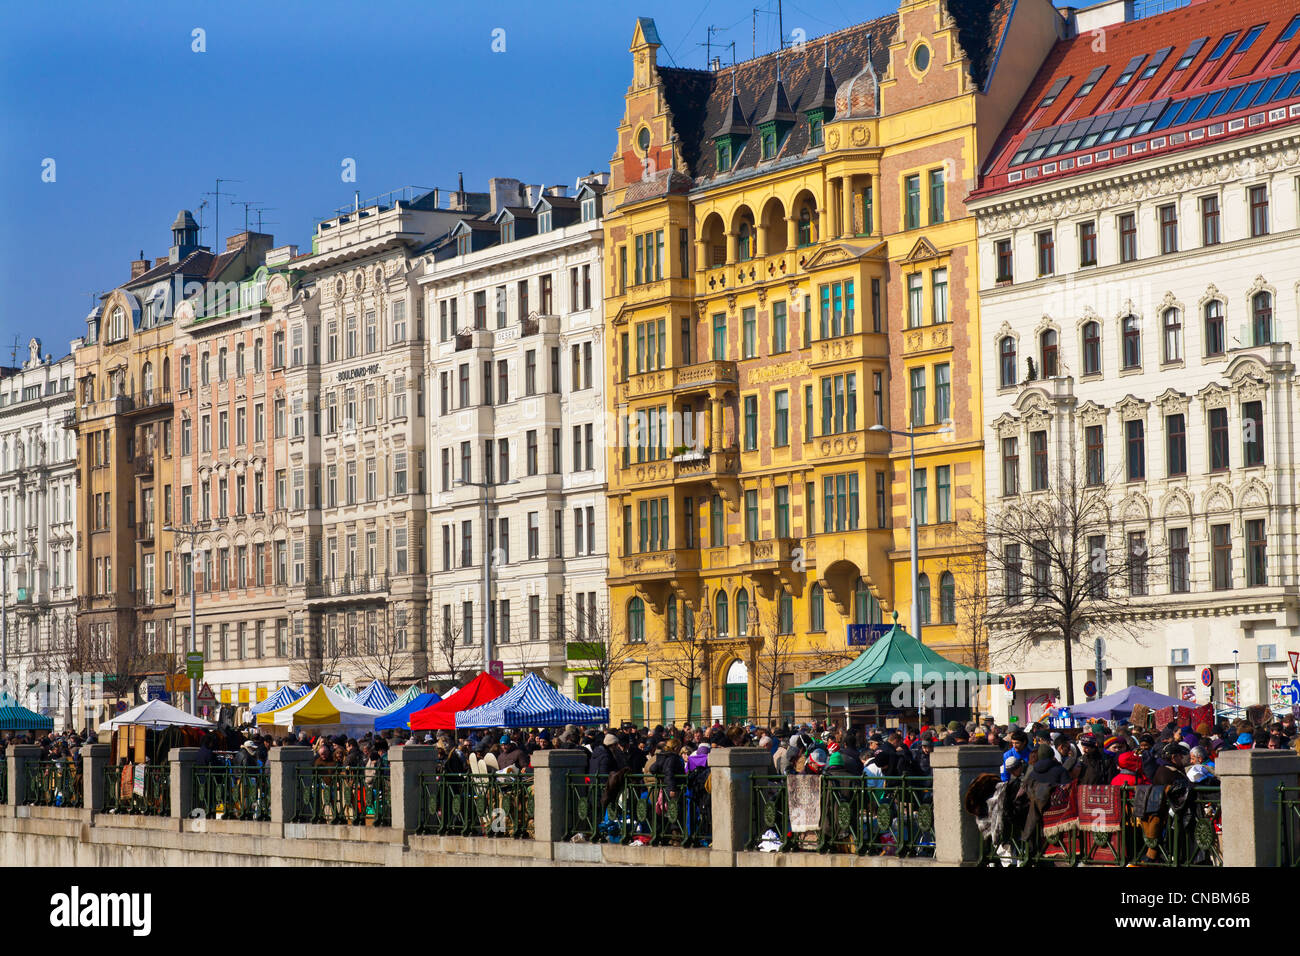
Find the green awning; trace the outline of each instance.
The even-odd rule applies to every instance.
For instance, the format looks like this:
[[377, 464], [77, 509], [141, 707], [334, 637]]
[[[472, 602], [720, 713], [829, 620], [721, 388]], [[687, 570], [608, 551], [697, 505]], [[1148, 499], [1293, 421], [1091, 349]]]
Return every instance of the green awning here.
[[948, 660], [910, 635], [898, 625], [896, 613], [893, 626], [868, 649], [851, 662], [838, 670], [794, 687], [793, 692], [814, 693], [865, 691], [881, 691], [905, 685], [920, 684], [930, 685], [956, 683], [978, 684], [1001, 683], [1001, 677]]
[[53, 718], [45, 716], [18, 705], [12, 695], [7, 692], [0, 696], [0, 731], [16, 730], [53, 731]]

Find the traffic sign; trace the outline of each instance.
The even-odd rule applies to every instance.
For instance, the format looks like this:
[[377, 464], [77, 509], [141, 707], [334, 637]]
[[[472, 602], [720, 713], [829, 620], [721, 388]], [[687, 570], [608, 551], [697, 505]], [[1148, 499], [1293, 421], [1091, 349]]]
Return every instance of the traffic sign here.
[[1014, 675], [1007, 674], [1004, 679], [1004, 687], [1006, 691], [1011, 692], [1015, 690], [1016, 683]]
[[216, 703], [216, 697], [209, 685], [205, 681], [202, 685], [197, 695], [196, 703], [205, 706], [214, 706]]
[[490, 675], [498, 680], [502, 680], [504, 671], [502, 660], [490, 660], [489, 671]]
[[1294, 674], [1298, 673], [1297, 669], [1300, 664], [1300, 651], [1289, 651], [1288, 654], [1291, 668]]
[[190, 688], [190, 680], [185, 674], [175, 674], [173, 675], [168, 675], [165, 679], [166, 690], [170, 692], [188, 692]]
[[200, 652], [195, 651], [186, 653], [186, 676], [192, 680], [199, 680], [203, 678], [204, 672], [204, 655]]
[[1089, 680], [1085, 684], [1083, 689], [1086, 697], [1093, 698], [1096, 695], [1097, 687], [1094, 681]]
[[1213, 670], [1209, 667], [1205, 667], [1201, 672], [1200, 679], [1203, 686], [1207, 687], [1211, 687], [1213, 682]]

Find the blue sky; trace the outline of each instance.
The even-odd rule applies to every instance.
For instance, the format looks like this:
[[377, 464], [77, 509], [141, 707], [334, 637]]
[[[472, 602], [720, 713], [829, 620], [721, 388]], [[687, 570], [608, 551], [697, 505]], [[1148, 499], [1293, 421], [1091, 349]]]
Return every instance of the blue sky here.
[[[261, 201], [266, 232], [306, 248], [315, 222], [340, 205], [406, 185], [453, 187], [461, 171], [468, 189], [482, 189], [492, 175], [571, 185], [576, 175], [607, 168], [631, 67], [627, 51], [636, 15], [654, 16], [664, 44], [661, 63], [704, 67], [706, 26], [718, 26], [717, 44], [735, 42], [738, 59], [758, 53], [777, 48], [776, 14], [750, 15], [755, 5], [775, 12], [776, 0], [662, 0], [415, 2], [404, 0], [283, 0], [274, 3], [116, 0], [110, 2], [5, 3], [0, 20], [0, 364], [8, 364], [10, 343], [37, 334], [56, 357], [83, 328], [93, 292], [105, 292], [128, 278], [131, 258], [166, 255], [170, 224], [179, 208], [196, 209], [221, 176], [236, 199]], [[786, 0], [785, 33], [801, 28], [809, 38], [895, 9], [894, 0]], [[244, 211], [221, 197], [221, 239], [244, 227]], [[341, 181], [343, 159], [356, 160], [356, 184]], [[206, 53], [192, 51], [194, 29], [205, 30]], [[204, 210], [205, 243], [212, 245], [213, 208]], [[505, 53], [492, 52], [495, 28], [505, 29]], [[54, 160], [54, 182], [41, 181], [46, 159]]]

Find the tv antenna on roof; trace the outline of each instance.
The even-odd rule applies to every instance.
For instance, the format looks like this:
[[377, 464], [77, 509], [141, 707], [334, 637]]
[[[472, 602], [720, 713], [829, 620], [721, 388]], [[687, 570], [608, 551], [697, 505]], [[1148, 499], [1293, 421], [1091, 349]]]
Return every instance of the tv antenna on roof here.
[[[258, 206], [253, 211], [257, 219], [257, 232], [261, 233], [263, 225], [263, 212], [278, 209], [278, 207], [270, 207]], [[277, 224], [274, 220], [267, 224]]]
[[717, 26], [711, 25], [707, 27], [706, 36], [706, 42], [703, 44], [695, 44], [706, 46], [706, 67], [712, 71], [711, 43], [713, 35], [719, 32]]
[[244, 208], [244, 232], [248, 231], [249, 208], [255, 206], [262, 201], [246, 201], [232, 200], [231, 205], [242, 205]]
[[220, 242], [219, 216], [220, 198], [223, 195], [230, 197], [234, 195], [228, 192], [223, 194], [220, 189], [221, 183], [226, 183], [243, 182], [238, 180], [217, 178], [215, 181], [216, 185], [215, 191], [202, 193], [206, 196], [213, 196], [215, 201], [213, 205], [215, 216], [213, 250], [218, 249]]

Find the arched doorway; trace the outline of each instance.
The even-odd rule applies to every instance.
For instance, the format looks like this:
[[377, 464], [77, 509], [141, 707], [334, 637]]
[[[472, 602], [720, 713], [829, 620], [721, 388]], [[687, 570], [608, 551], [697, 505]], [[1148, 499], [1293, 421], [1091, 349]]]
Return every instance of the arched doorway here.
[[738, 659], [730, 664], [726, 673], [724, 691], [724, 724], [729, 726], [734, 723], [744, 722], [748, 715], [748, 669], [744, 662]]

